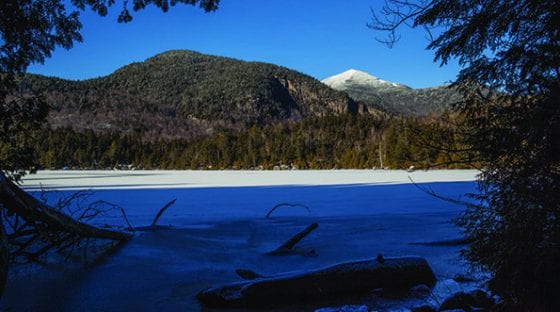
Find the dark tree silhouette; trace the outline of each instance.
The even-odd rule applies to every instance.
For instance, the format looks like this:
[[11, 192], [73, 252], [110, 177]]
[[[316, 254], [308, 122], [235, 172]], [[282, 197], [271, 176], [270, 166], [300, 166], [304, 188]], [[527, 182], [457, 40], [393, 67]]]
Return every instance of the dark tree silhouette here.
[[0, 296], [2, 295], [7, 277], [8, 272], [9, 254], [8, 249], [8, 245], [5, 234], [4, 229], [3, 223], [0, 221]]
[[[71, 0], [72, 7], [67, 6], [68, 2], [61, 0], [1, 0], [0, 5], [0, 236], [0, 297], [7, 277], [9, 248], [4, 229], [4, 218], [9, 215], [20, 217], [47, 243], [41, 251], [49, 249], [58, 244], [76, 243], [84, 238], [93, 237], [126, 240], [130, 235], [95, 228], [77, 221], [35, 200], [7, 179], [6, 175], [17, 181], [28, 170], [33, 170], [36, 160], [33, 147], [35, 142], [32, 134], [44, 124], [48, 111], [48, 106], [41, 96], [22, 92], [19, 88], [19, 82], [30, 64], [44, 62], [57, 47], [71, 48], [74, 42], [83, 40], [80, 34], [81, 24], [79, 18], [79, 10], [90, 9], [102, 16], [106, 15], [111, 6], [121, 4], [121, 10], [117, 22], [130, 22], [133, 18], [129, 10], [138, 11], [152, 4], [164, 11], [179, 3], [198, 6], [207, 12], [217, 9], [219, 0], [137, 0], [133, 1], [97, 0]], [[33, 242], [36, 238], [32, 237], [28, 242]]]
[[560, 306], [560, 297], [556, 294], [560, 265], [560, 132], [560, 3], [555, 0], [534, 1], [530, 0], [441, 0], [427, 1], [387, 0], [381, 11], [374, 11], [370, 28], [387, 32], [388, 36], [381, 40], [391, 45], [399, 39], [398, 30], [401, 25], [426, 28], [431, 37], [427, 48], [435, 51], [435, 59], [443, 65], [455, 58], [463, 67], [455, 83], [464, 93], [465, 101], [455, 109], [463, 115], [468, 132], [464, 140], [483, 167], [479, 182], [480, 190], [480, 205], [469, 207], [459, 222], [464, 227], [466, 234], [473, 242], [463, 255], [475, 265], [492, 273], [488, 287], [507, 301], [512, 309], [537, 310], [557, 310]]

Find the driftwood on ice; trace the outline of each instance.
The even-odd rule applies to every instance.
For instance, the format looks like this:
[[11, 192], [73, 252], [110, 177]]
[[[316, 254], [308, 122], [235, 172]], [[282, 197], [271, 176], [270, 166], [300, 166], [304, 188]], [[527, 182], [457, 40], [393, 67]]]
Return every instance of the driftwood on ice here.
[[365, 260], [340, 264], [318, 270], [310, 271], [287, 273], [269, 277], [254, 276], [254, 279], [220, 286], [212, 287], [202, 291], [196, 296], [203, 305], [210, 307], [224, 308], [245, 307], [263, 307], [281, 304], [299, 303], [325, 299], [343, 299], [348, 296], [354, 296], [367, 293], [378, 288], [397, 290], [406, 289], [418, 284], [433, 285], [436, 279], [429, 265], [425, 259], [416, 257], [408, 257], [404, 258], [387, 258], [381, 263], [376, 260]]
[[313, 223], [304, 229], [293, 236], [287, 241], [279, 247], [273, 251], [266, 253], [269, 255], [284, 255], [293, 253], [293, 249], [295, 245], [299, 243], [301, 240], [307, 236], [313, 231], [318, 228], [318, 223]]

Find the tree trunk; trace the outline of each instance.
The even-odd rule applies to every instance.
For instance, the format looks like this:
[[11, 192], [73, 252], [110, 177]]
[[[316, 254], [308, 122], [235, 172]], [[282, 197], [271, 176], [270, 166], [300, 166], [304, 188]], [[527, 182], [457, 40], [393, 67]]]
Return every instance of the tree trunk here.
[[[9, 260], [9, 254], [6, 237], [3, 224], [3, 214], [0, 210], [0, 299], [3, 293], [4, 287], [6, 283], [8, 270]], [[0, 209], [3, 209], [1, 204]]]
[[436, 279], [430, 267], [425, 259], [410, 257], [408, 258], [395, 258], [382, 261], [372, 260], [344, 263], [320, 270], [294, 273], [288, 273], [270, 277], [264, 277], [210, 288], [199, 293], [197, 297], [200, 302], [208, 307], [229, 308], [259, 308], [275, 306], [285, 304], [324, 300], [341, 299], [367, 294], [376, 289], [405, 290], [415, 285], [422, 284], [431, 286], [435, 283]]

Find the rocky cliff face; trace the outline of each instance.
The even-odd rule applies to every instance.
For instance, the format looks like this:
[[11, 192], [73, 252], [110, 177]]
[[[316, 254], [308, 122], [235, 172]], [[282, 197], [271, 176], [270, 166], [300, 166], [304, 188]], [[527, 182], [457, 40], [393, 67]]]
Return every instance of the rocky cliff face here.
[[320, 116], [330, 114], [338, 114], [349, 113], [354, 114], [358, 112], [358, 105], [352, 99], [338, 96], [333, 96], [332, 90], [318, 88], [314, 85], [302, 81], [279, 78], [280, 81], [284, 88], [286, 88], [293, 100], [297, 103], [303, 103], [303, 109], [308, 108], [304, 116]]

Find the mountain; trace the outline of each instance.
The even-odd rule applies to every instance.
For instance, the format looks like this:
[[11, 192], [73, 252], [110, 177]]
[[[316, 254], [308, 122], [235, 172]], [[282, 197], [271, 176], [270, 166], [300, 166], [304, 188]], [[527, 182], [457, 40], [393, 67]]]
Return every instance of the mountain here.
[[457, 91], [446, 86], [441, 86], [430, 88], [418, 89], [414, 89], [402, 84], [382, 80], [365, 72], [353, 69], [349, 70], [322, 80], [323, 83], [337, 90], [347, 92], [353, 99], [367, 104], [371, 107], [379, 107], [393, 114], [400, 114], [414, 116], [423, 116], [435, 113], [440, 113], [451, 106], [452, 104], [461, 100], [461, 97]]
[[44, 95], [52, 108], [49, 118], [50, 124], [55, 127], [69, 127], [78, 130], [141, 132], [150, 138], [167, 137], [197, 137], [209, 133], [216, 127], [223, 128], [242, 129], [252, 124], [263, 125], [277, 122], [296, 121], [309, 117], [359, 112], [358, 105], [345, 93], [331, 89], [314, 78], [286, 68], [266, 63], [242, 61], [230, 58], [206, 55], [194, 51], [178, 50], [159, 54], [144, 61], [125, 66], [107, 76], [81, 81], [74, 81], [36, 75], [27, 75], [23, 88]]
[[385, 81], [380, 79], [365, 72], [353, 69], [351, 69], [337, 75], [332, 76], [323, 80], [322, 82], [337, 90], [343, 89], [347, 89], [358, 86], [366, 88], [374, 88], [380, 90], [407, 89], [411, 89], [404, 85], [396, 83]]

